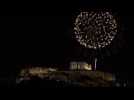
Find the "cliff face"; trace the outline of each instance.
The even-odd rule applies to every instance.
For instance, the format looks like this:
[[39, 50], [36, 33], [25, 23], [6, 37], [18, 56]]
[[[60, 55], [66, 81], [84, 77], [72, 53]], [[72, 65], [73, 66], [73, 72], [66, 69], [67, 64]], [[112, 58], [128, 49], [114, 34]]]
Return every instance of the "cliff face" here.
[[[99, 71], [65, 71], [49, 70], [49, 72], [47, 68], [45, 71], [45, 69], [41, 71], [32, 69], [33, 70], [35, 70], [31, 73], [30, 71], [23, 70], [21, 74], [16, 80], [17, 83], [16, 83], [18, 87], [25, 87], [25, 86], [29, 87], [30, 83], [31, 85], [33, 84], [37, 87], [67, 87], [111, 87], [113, 83], [114, 79], [113, 75], [112, 74]], [[52, 84], [47, 84], [50, 83]], [[41, 83], [41, 86], [40, 85]]]

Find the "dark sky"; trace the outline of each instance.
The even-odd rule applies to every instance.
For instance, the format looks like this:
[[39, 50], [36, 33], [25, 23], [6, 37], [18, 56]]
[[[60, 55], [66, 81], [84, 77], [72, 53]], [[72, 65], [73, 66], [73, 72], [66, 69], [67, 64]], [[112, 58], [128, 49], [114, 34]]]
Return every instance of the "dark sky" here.
[[[134, 20], [133, 18], [132, 7], [127, 4], [121, 5], [119, 4], [121, 3], [113, 2], [108, 1], [110, 2], [103, 1], [105, 2], [100, 2], [93, 0], [92, 1], [88, 0], [81, 0], [83, 1], [71, 2], [62, 2], [62, 4], [57, 3], [59, 2], [54, 2], [53, 4], [49, 3], [46, 3], [40, 6], [35, 6], [31, 4], [31, 6], [27, 5], [27, 8], [23, 9], [25, 7], [18, 7], [20, 6], [11, 8], [13, 9], [8, 9], [6, 13], [2, 14], [8, 16], [1, 16], [0, 19], [2, 39], [2, 42], [4, 63], [9, 63], [7, 64], [14, 63], [15, 65], [28, 64], [50, 64], [54, 63], [59, 64], [63, 64], [67, 63], [72, 60], [80, 59], [84, 60], [88, 58], [86, 54], [82, 52], [88, 52], [88, 50], [84, 49], [74, 40], [73, 40], [71, 35], [73, 26], [72, 25], [73, 19], [75, 15], [79, 10], [80, 9], [94, 9], [99, 8], [103, 9], [106, 8], [111, 9], [114, 13], [114, 14], [118, 16], [118, 20], [120, 25], [120, 31], [121, 31], [117, 38], [118, 42], [118, 46], [111, 47], [115, 49], [109, 49], [112, 55], [108, 56], [105, 57], [107, 58], [103, 58], [103, 63], [112, 67], [106, 68], [108, 67], [104, 67], [104, 69], [114, 70], [117, 72], [123, 73], [127, 73], [132, 69], [130, 66], [131, 61], [130, 56], [132, 56], [132, 42], [133, 24]], [[2, 69], [7, 70], [8, 70], [9, 73], [12, 68], [10, 67], [2, 67]], [[45, 6], [49, 4], [50, 6], [49, 7]], [[123, 7], [125, 6], [130, 6], [128, 7]], [[115, 43], [112, 44], [116, 44], [116, 41]]]

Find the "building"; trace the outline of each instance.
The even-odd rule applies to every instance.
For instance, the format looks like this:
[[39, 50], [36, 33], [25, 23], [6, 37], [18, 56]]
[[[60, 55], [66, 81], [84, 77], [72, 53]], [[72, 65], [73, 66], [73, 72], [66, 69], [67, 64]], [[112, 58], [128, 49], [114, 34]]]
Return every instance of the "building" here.
[[76, 61], [70, 63], [70, 70], [92, 70], [92, 68], [91, 64], [89, 64], [85, 62], [74, 62]]

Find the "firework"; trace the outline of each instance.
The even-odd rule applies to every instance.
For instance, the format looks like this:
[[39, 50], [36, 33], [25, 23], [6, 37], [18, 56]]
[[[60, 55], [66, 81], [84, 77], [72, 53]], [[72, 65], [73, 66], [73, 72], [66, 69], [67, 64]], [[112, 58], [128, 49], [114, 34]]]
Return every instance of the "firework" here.
[[74, 25], [74, 32], [76, 40], [82, 45], [88, 48], [96, 49], [98, 48], [102, 48], [110, 44], [111, 42], [114, 38], [117, 33], [117, 23], [113, 15], [108, 12], [104, 12], [102, 11], [96, 12], [92, 11], [90, 12], [81, 12], [76, 18]]

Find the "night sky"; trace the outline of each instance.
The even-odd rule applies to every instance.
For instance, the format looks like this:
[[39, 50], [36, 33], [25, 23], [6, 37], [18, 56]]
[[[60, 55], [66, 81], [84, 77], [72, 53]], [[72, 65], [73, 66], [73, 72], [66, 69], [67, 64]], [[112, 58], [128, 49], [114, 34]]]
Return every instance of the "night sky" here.
[[[108, 52], [109, 53], [105, 53], [105, 50], [101, 50], [99, 55], [101, 54], [102, 58], [99, 62], [100, 66], [104, 66], [100, 69], [104, 70], [111, 71], [118, 73], [128, 78], [128, 73], [132, 71], [132, 66], [130, 66], [132, 60], [131, 55], [132, 57], [132, 46], [133, 22], [134, 22], [132, 10], [130, 6], [126, 8], [115, 2], [98, 2], [94, 0], [90, 1], [91, 0], [83, 1], [79, 2], [63, 2], [62, 6], [58, 2], [52, 4], [48, 7], [46, 7], [47, 3], [43, 5], [38, 7], [35, 6], [29, 7], [28, 4], [26, 10], [20, 7], [19, 11], [17, 8], [10, 9], [4, 14], [10, 16], [1, 16], [0, 19], [2, 39], [3, 52], [4, 64], [15, 64], [15, 66], [22, 65], [28, 64], [37, 65], [57, 64], [65, 66], [72, 60], [84, 60], [84, 61], [88, 59], [88, 52], [91, 53], [92, 51], [81, 46], [72, 38], [73, 21], [76, 13], [79, 12], [79, 9], [94, 9], [99, 8], [104, 9], [106, 8], [111, 9], [118, 18], [120, 32], [119, 33], [111, 45], [112, 46], [107, 48]], [[3, 66], [1, 71], [2, 75], [8, 75], [9, 73], [13, 73], [12, 68], [8, 66], [7, 68]]]

